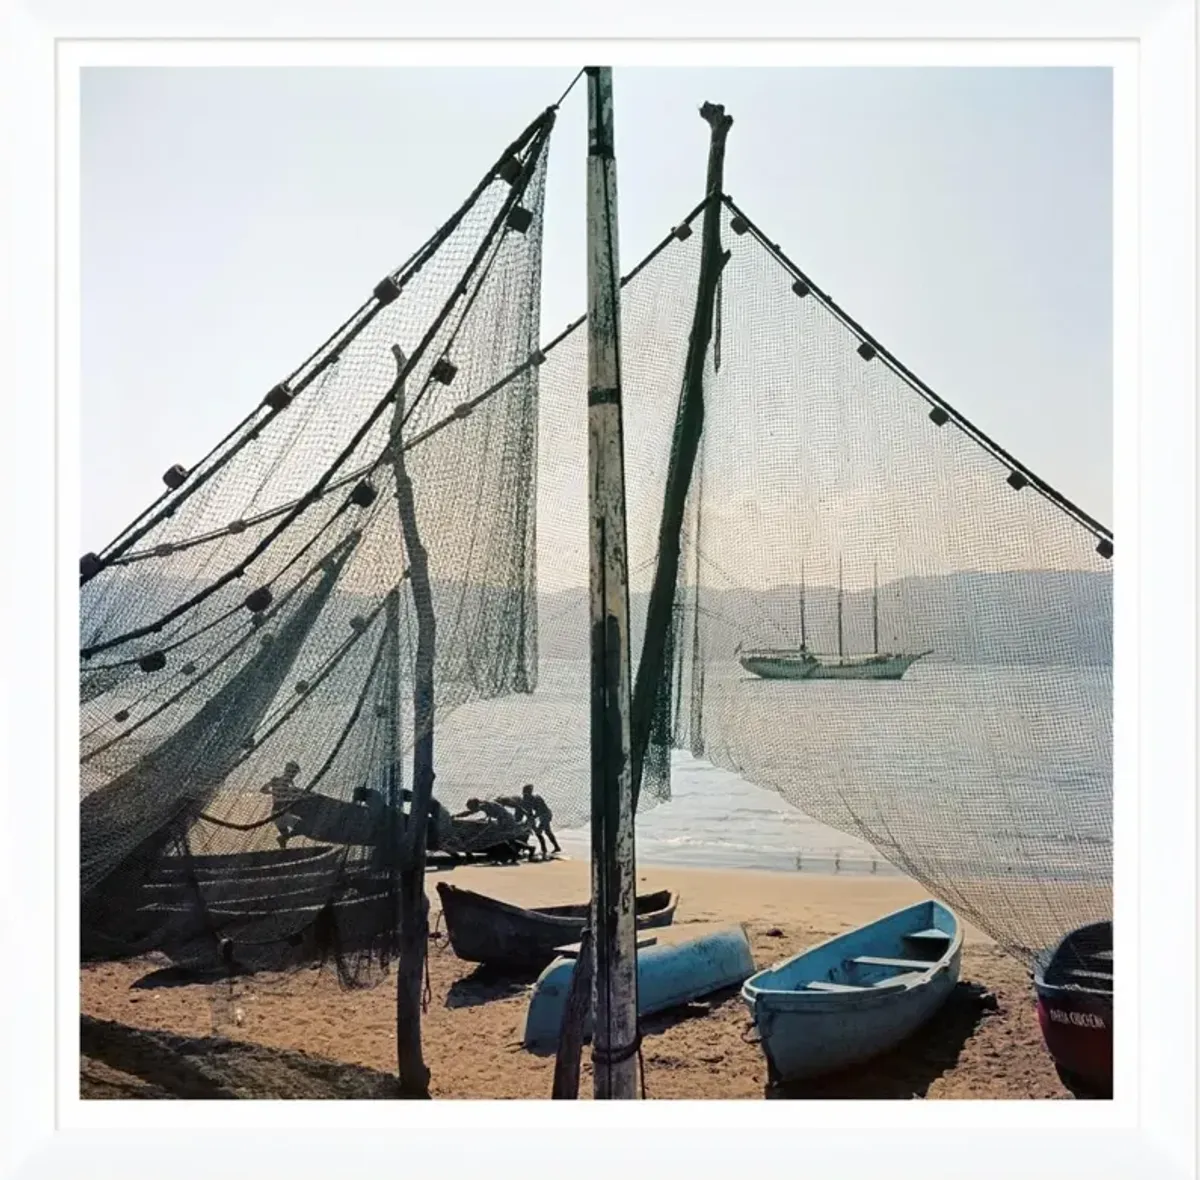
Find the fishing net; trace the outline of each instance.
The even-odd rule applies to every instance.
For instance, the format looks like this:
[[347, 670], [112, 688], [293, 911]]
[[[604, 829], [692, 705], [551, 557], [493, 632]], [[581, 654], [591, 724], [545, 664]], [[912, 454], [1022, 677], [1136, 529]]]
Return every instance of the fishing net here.
[[[669, 744], [781, 794], [805, 814], [869, 842], [880, 854], [1029, 962], [1076, 925], [1111, 915], [1112, 833], [1111, 534], [975, 429], [895, 360], [728, 202], [722, 213], [723, 268], [705, 371], [703, 432], [684, 519], [683, 551], [647, 768], [651, 795], [658, 795]], [[700, 265], [700, 232], [676, 237], [625, 289], [622, 307], [626, 462], [634, 657], [647, 604], [646, 563], [652, 568]], [[548, 446], [553, 405], [577, 403], [575, 392], [557, 395], [560, 357], [552, 352], [542, 382], [542, 445]], [[583, 655], [582, 600], [569, 632]], [[554, 488], [554, 504], [570, 499], [565, 483]], [[579, 500], [561, 522], [584, 518]]]
[[[549, 114], [515, 141], [455, 216], [203, 461], [167, 473], [168, 492], [105, 550], [84, 558], [81, 615], [81, 861], [85, 955], [165, 950], [181, 963], [232, 960], [250, 969], [331, 960], [348, 982], [370, 981], [396, 951], [398, 855], [411, 797], [418, 620], [405, 503], [426, 550], [436, 626], [433, 856], [514, 858], [532, 846], [527, 822], [463, 813], [468, 803], [536, 787], [560, 829], [586, 825], [590, 809], [586, 336], [580, 321], [538, 350], [542, 204]], [[1111, 536], [929, 392], [726, 201], [720, 214], [725, 263], [703, 375], [704, 429], [688, 497], [662, 675], [653, 682], [638, 809], [670, 799], [673, 752], [682, 750], [779, 794], [809, 816], [858, 837], [1027, 960], [1070, 928], [1111, 913]], [[632, 662], [641, 654], [702, 263], [698, 208], [623, 282], [621, 337]]]
[[[384, 277], [368, 301], [202, 461], [166, 472], [167, 493], [104, 551], [83, 558], [81, 577], [81, 879], [84, 955], [117, 955], [159, 948], [188, 963], [230, 959], [245, 969], [332, 958], [347, 981], [367, 980], [394, 953], [400, 850], [411, 792], [403, 757], [413, 746], [419, 590], [405, 511], [424, 549], [437, 634], [434, 674], [439, 708], [533, 688], [537, 676], [533, 481], [543, 191], [551, 113], [545, 114], [511, 145], [458, 212], [406, 265]], [[497, 836], [495, 830], [435, 808], [428, 842], [467, 853]]]

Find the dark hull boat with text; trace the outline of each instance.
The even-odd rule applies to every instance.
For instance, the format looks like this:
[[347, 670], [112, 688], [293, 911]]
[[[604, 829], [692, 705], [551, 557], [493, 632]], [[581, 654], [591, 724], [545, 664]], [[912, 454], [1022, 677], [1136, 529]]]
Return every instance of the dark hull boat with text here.
[[1081, 926], [1068, 934], [1035, 968], [1034, 979], [1039, 1022], [1047, 1046], [1063, 1082], [1080, 1097], [1112, 1097], [1113, 942], [1111, 920]]

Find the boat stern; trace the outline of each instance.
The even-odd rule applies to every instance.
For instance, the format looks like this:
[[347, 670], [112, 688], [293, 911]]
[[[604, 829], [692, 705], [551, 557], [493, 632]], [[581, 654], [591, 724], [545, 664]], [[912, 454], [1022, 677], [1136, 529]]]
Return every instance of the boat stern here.
[[1111, 1096], [1113, 1064], [1111, 997], [1068, 992], [1064, 989], [1038, 988], [1036, 1008], [1043, 1038], [1065, 1084], [1072, 1089], [1083, 1089], [1098, 1096]]

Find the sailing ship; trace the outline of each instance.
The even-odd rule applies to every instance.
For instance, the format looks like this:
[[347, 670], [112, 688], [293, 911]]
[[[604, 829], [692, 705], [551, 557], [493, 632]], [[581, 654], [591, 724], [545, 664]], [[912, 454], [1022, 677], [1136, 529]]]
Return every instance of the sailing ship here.
[[801, 643], [798, 649], [776, 648], [738, 649], [739, 661], [744, 669], [763, 679], [786, 680], [900, 680], [915, 661], [929, 654], [930, 650], [910, 654], [881, 652], [879, 648], [878, 585], [877, 564], [874, 571], [872, 607], [873, 645], [871, 654], [848, 656], [844, 650], [842, 560], [838, 558], [837, 631], [838, 650], [836, 656], [820, 656], [808, 650], [806, 628], [804, 575], [801, 569], [800, 604]]

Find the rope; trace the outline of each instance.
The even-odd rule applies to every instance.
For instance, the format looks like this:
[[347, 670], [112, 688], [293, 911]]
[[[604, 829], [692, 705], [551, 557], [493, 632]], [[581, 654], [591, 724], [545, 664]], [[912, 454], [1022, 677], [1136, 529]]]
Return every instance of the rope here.
[[557, 110], [569, 95], [585, 72], [586, 67], [579, 70], [572, 81], [551, 109]]
[[435, 918], [434, 926], [429, 935], [429, 941], [441, 951], [444, 951], [448, 945], [448, 937], [446, 933], [441, 930], [442, 921], [444, 916], [444, 911], [439, 910]]
[[621, 1063], [641, 1052], [641, 1034], [640, 1029], [632, 1042], [618, 1050], [605, 1050], [593, 1044], [593, 1062], [604, 1066], [609, 1066]]

